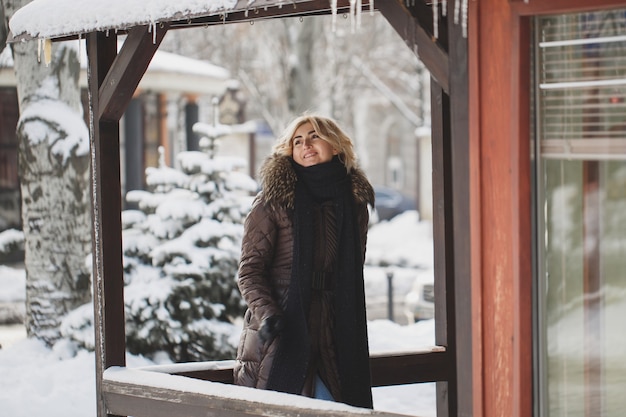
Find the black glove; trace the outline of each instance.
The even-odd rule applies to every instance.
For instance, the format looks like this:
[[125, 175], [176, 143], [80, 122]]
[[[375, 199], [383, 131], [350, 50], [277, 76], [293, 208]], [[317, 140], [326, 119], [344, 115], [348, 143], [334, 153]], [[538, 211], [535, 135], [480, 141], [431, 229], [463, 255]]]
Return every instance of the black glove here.
[[264, 319], [259, 330], [259, 336], [262, 343], [265, 343], [272, 340], [277, 336], [278, 336], [284, 327], [284, 321], [283, 317], [279, 315], [274, 315], [276, 316], [271, 316]]

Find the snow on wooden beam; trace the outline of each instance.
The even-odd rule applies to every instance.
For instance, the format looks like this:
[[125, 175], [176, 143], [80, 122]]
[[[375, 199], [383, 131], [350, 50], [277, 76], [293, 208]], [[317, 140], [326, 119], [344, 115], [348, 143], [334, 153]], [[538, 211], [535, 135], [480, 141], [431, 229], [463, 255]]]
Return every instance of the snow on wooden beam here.
[[183, 415], [189, 417], [204, 417], [211, 415], [230, 417], [258, 416], [289, 417], [296, 415], [302, 417], [345, 417], [349, 416], [402, 417], [398, 414], [353, 407], [341, 403], [320, 400], [289, 394], [200, 380], [155, 372], [113, 366], [105, 371], [102, 392], [108, 412], [113, 415], [141, 417], [170, 417], [176, 415]]
[[[13, 40], [30, 39], [54, 39], [96, 32], [124, 30], [137, 26], [153, 25], [158, 23], [228, 12], [248, 8], [248, 0], [178, 0], [174, 2], [167, 0], [83, 0], [79, 2], [72, 0], [34, 0], [14, 13], [9, 25]], [[255, 0], [251, 3], [274, 5], [278, 0]]]
[[[343, 14], [353, 10], [353, 0], [338, 0], [336, 5], [327, 0], [178, 0], [174, 2], [167, 0], [82, 0], [79, 5], [73, 0], [35, 0], [17, 11], [9, 22], [10, 34], [10, 42], [38, 39], [66, 40], [79, 38], [88, 33], [97, 32], [125, 32], [134, 26], [156, 26], [165, 22], [171, 22], [173, 27], [178, 27], [242, 21], [281, 16], [298, 16], [323, 13], [337, 13], [338, 8]], [[361, 0], [361, 6], [363, 10], [370, 8], [370, 0]], [[360, 14], [360, 10], [354, 12]]]

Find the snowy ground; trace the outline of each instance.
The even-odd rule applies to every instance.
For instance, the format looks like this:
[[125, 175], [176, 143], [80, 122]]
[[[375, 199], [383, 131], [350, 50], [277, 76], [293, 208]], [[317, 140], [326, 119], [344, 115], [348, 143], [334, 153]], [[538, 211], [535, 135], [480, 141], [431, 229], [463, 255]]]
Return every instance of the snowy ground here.
[[[35, 340], [26, 339], [23, 325], [0, 326], [0, 415], [15, 417], [91, 417], [96, 415], [95, 402], [95, 386], [94, 353], [82, 352], [72, 358], [61, 345], [50, 350]], [[398, 324], [405, 322], [401, 309], [403, 295], [410, 290], [415, 269], [432, 269], [432, 237], [429, 222], [419, 222], [415, 212], [408, 212], [391, 222], [378, 224], [371, 230], [368, 245], [368, 262], [375, 265], [382, 262], [405, 263], [403, 268], [387, 268], [367, 266], [365, 273], [369, 323], [370, 348], [371, 352], [404, 351], [434, 345], [434, 322], [430, 320], [408, 325]], [[425, 417], [436, 416], [435, 384], [415, 384], [378, 388], [374, 389], [374, 409]], [[24, 270], [0, 265], [0, 302], [24, 299]], [[400, 319], [397, 324], [386, 319], [388, 283], [387, 275], [393, 272], [394, 316]], [[147, 359], [131, 355], [127, 359], [127, 366], [132, 367], [152, 364]]]

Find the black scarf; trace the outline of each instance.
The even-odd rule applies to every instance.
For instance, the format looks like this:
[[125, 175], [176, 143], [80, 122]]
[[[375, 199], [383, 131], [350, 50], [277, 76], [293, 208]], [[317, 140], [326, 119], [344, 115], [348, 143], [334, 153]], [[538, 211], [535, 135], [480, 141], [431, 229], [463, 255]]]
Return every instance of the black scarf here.
[[291, 160], [298, 179], [295, 186], [294, 241], [292, 272], [287, 303], [284, 314], [286, 321], [268, 380], [268, 389], [297, 394], [301, 393], [307, 372], [310, 346], [307, 325], [311, 293], [312, 259], [314, 239], [312, 206], [331, 199], [337, 215], [338, 247], [337, 262], [335, 270], [335, 345], [341, 389], [342, 402], [356, 406], [372, 408], [372, 404], [366, 322], [361, 241], [352, 191], [351, 179], [342, 163], [335, 157], [329, 162], [304, 168]]

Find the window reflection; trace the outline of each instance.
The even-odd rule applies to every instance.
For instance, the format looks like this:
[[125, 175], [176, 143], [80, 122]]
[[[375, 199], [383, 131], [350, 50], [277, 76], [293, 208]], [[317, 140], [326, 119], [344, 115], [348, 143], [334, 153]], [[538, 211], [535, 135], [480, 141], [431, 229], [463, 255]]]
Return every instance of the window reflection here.
[[537, 18], [537, 119], [539, 148], [538, 191], [540, 237], [539, 288], [539, 371], [541, 415], [556, 416], [621, 416], [626, 406], [626, 338], [623, 321], [626, 316], [626, 148], [626, 106], [624, 99], [626, 88], [626, 10]]

